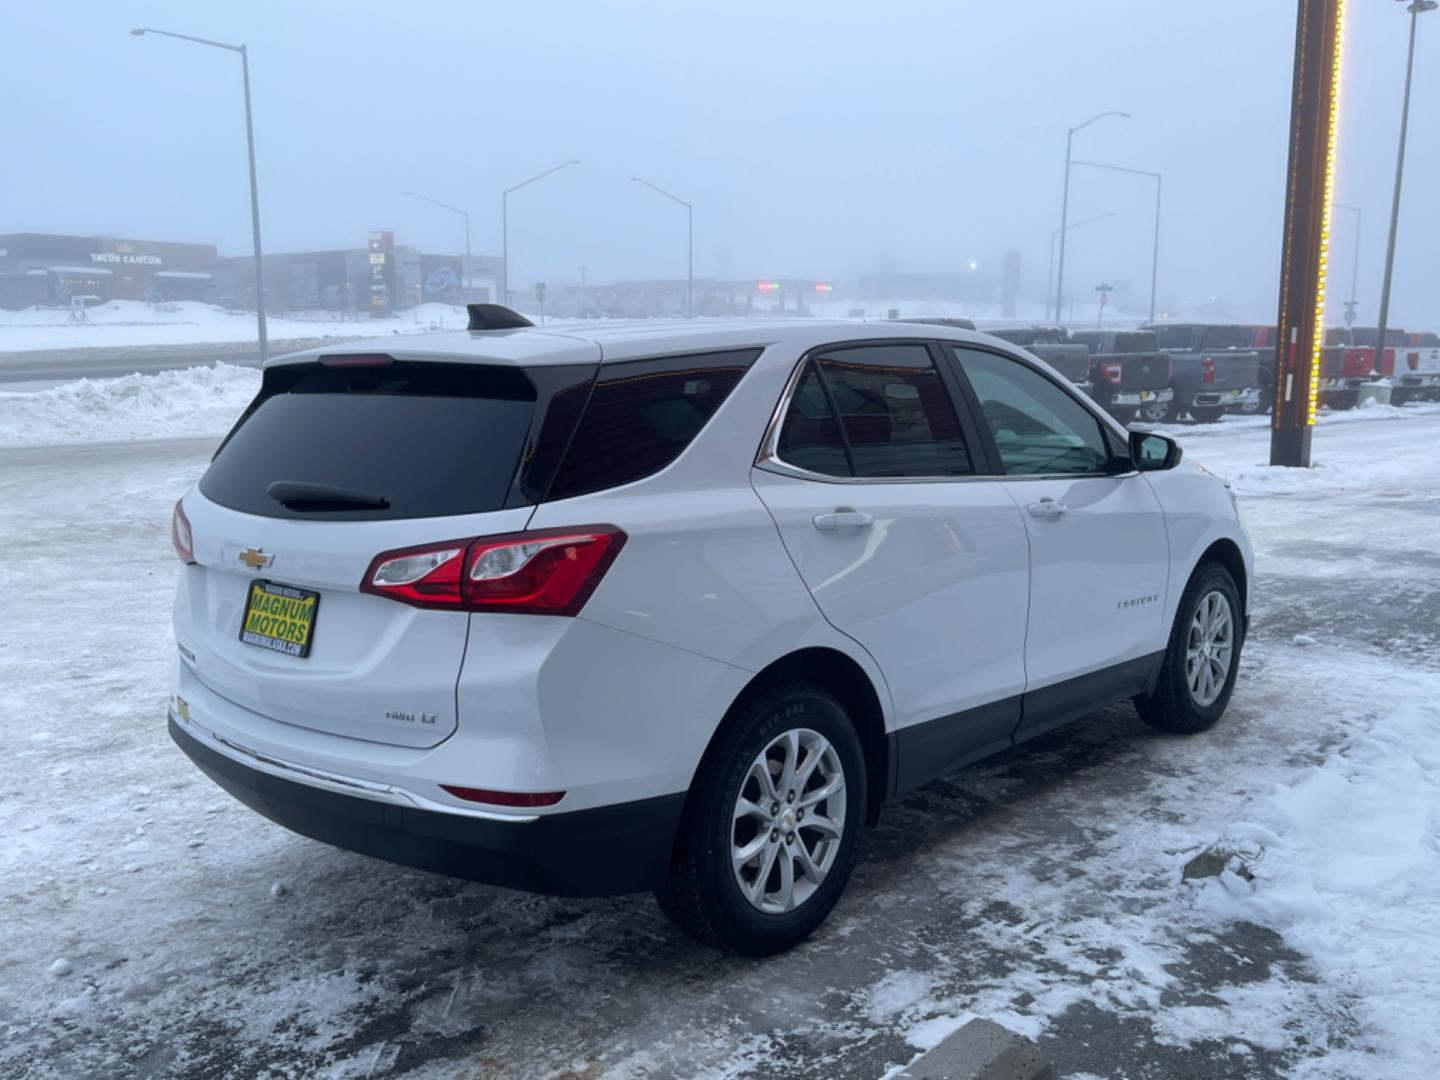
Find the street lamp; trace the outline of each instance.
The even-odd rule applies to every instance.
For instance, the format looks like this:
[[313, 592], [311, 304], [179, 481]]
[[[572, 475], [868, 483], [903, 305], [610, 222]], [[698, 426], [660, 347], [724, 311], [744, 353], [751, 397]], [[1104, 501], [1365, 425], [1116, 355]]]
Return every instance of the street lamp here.
[[1348, 211], [1356, 214], [1355, 236], [1354, 241], [1351, 297], [1345, 304], [1345, 321], [1347, 326], [1352, 325], [1355, 320], [1358, 302], [1357, 297], [1358, 272], [1362, 217], [1362, 210], [1358, 207], [1339, 204], [1335, 204], [1335, 208]]
[[1379, 370], [1384, 352], [1401, 195], [1409, 112], [1417, 23], [1419, 13], [1435, 10], [1440, 4], [1437, 0], [1413, 0], [1405, 8], [1411, 15], [1407, 62], [1396, 170], [1385, 265], [1377, 326], [1376, 349], [1376, 369]]
[[677, 197], [643, 178], [632, 176], [631, 180], [650, 188], [659, 194], [685, 207], [687, 211], [687, 291], [686, 318], [693, 318], [693, 208], [691, 204]]
[[1068, 129], [1067, 138], [1065, 173], [1062, 201], [1062, 212], [1059, 263], [1057, 282], [1057, 322], [1059, 322], [1059, 310], [1063, 289], [1066, 242], [1066, 233], [1068, 229], [1068, 192], [1071, 162], [1071, 151], [1073, 136], [1076, 132], [1103, 118], [1114, 115], [1123, 118], [1130, 118], [1130, 113], [1116, 110], [1107, 110], [1096, 115], [1080, 124]]
[[471, 276], [471, 249], [469, 216], [467, 211], [447, 204], [419, 193], [407, 190], [401, 194], [409, 196], [461, 215], [464, 221], [465, 237], [465, 261], [462, 273], [462, 295], [468, 300], [470, 294]]
[[267, 359], [268, 350], [262, 265], [261, 242], [253, 126], [248, 68], [248, 53], [246, 45], [234, 45], [193, 36], [144, 27], [131, 30], [131, 36], [143, 36], [148, 33], [175, 38], [237, 53], [241, 57], [249, 165], [255, 286], [256, 290], [258, 343], [261, 364]]
[[581, 164], [577, 159], [561, 163], [503, 191], [502, 196], [502, 276], [501, 303], [508, 306], [509, 302], [508, 275], [509, 266], [508, 255], [508, 198], [509, 194], [566, 167]]
[[1150, 307], [1149, 320], [1152, 324], [1155, 320], [1156, 288], [1158, 269], [1158, 249], [1160, 230], [1161, 184], [1161, 173], [1086, 161], [1076, 161], [1072, 164], [1100, 169], [1150, 177], [1156, 181], [1154, 231], [1152, 251], [1152, 277], [1150, 295]]
[[[1047, 290], [1053, 285], [1054, 281], [1055, 247], [1062, 229], [1057, 228], [1052, 230], [1052, 236], [1050, 244], [1046, 284]], [[1073, 230], [1090, 223], [1114, 216], [1115, 212], [1111, 211], [1068, 225], [1066, 230]], [[1057, 294], [1055, 310], [1055, 322], [1060, 323], [1060, 302]], [[1050, 312], [1050, 298], [1047, 291], [1047, 320]]]

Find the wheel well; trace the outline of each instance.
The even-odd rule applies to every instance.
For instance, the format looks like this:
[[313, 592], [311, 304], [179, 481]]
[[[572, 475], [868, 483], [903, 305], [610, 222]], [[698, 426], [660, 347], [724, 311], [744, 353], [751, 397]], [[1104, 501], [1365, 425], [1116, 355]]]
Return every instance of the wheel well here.
[[1244, 559], [1237, 545], [1229, 539], [1222, 539], [1214, 542], [1206, 550], [1197, 563], [1197, 568], [1207, 562], [1214, 562], [1225, 568], [1231, 575], [1235, 582], [1240, 595], [1243, 615], [1248, 608], [1248, 596], [1247, 577]]
[[[880, 699], [870, 678], [860, 665], [840, 651], [824, 647], [812, 647], [799, 650], [775, 661], [754, 675], [732, 704], [726, 715], [726, 721], [758, 695], [778, 685], [797, 682], [813, 683], [831, 692], [846, 709], [855, 725], [865, 754], [867, 781], [866, 824], [874, 825], [889, 788], [890, 754]], [[709, 755], [725, 726], [724, 720], [711, 738], [705, 757]]]

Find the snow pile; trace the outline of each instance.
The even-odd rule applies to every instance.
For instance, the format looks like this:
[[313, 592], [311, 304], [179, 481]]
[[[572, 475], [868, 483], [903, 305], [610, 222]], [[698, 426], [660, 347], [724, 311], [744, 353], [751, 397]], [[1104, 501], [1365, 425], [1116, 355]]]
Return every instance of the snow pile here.
[[[16, 312], [0, 310], [0, 353], [20, 351], [206, 344], [246, 344], [255, 341], [256, 323], [254, 312], [234, 311], [195, 300], [154, 306], [141, 301], [115, 300], [86, 310], [84, 323], [73, 323], [68, 309], [31, 308]], [[406, 311], [391, 319], [338, 319], [335, 312], [294, 313], [267, 317], [267, 331], [272, 344], [293, 340], [328, 338], [355, 338], [464, 328], [467, 318], [464, 308], [445, 304], [425, 304], [417, 311]]]
[[[1202, 908], [1224, 918], [1266, 923], [1304, 951], [1329, 984], [1354, 988], [1365, 1026], [1380, 1035], [1376, 1049], [1385, 1055], [1392, 1075], [1429, 1076], [1440, 1066], [1440, 1029], [1433, 1023], [1440, 994], [1440, 818], [1440, 679], [1433, 679], [1435, 692], [1410, 700], [1348, 740], [1322, 764], [1260, 803], [1252, 820], [1232, 826], [1214, 848], [1241, 853], [1219, 878], [1206, 881], [1199, 898]], [[1366, 1059], [1356, 1057], [1356, 1075], [1367, 1071]]]
[[134, 374], [111, 380], [80, 380], [37, 392], [0, 392], [0, 447], [158, 438], [223, 437], [254, 396], [260, 385], [260, 371], [224, 364], [147, 375]]

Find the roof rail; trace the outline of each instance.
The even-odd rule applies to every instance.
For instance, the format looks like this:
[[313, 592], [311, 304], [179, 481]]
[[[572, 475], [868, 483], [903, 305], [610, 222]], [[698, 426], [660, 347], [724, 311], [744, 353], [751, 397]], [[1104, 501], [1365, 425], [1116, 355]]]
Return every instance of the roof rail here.
[[533, 327], [533, 323], [522, 315], [502, 305], [486, 303], [471, 303], [466, 305], [469, 316], [468, 330], [476, 331]]

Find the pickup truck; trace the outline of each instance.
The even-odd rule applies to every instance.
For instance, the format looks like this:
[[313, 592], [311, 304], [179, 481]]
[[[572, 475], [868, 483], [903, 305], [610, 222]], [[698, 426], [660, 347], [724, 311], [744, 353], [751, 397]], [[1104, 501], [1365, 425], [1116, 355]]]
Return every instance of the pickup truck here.
[[1156, 335], [1151, 331], [1075, 330], [1070, 332], [1070, 341], [1087, 346], [1090, 353], [1090, 377], [1093, 384], [1091, 395], [1104, 409], [1122, 423], [1130, 423], [1143, 410], [1163, 415], [1174, 396], [1171, 386], [1171, 362], [1169, 356], [1159, 349]]
[[1259, 354], [1253, 346], [1254, 328], [1241, 325], [1169, 322], [1142, 327], [1155, 332], [1161, 349], [1170, 355], [1173, 367], [1172, 384], [1175, 394], [1164, 416], [1154, 415], [1159, 409], [1142, 410], [1143, 418], [1173, 421], [1187, 411], [1196, 422], [1217, 422], [1228, 408], [1258, 407], [1262, 396]]
[[[1344, 327], [1327, 328], [1322, 349], [1318, 399], [1320, 404], [1336, 410], [1352, 409], [1357, 405], [1362, 387], [1378, 380], [1374, 342], [1376, 335], [1372, 328], [1368, 344], [1363, 344], [1364, 332]], [[1386, 340], [1396, 340], [1388, 332]]]
[[1093, 387], [1089, 349], [1085, 345], [1071, 341], [1068, 330], [1060, 326], [980, 325], [980, 331], [1021, 347], [1048, 364], [1088, 395], [1092, 394]]
[[[1392, 385], [1391, 404], [1400, 405], [1411, 400], [1428, 400], [1440, 398], [1440, 337], [1432, 333], [1422, 334], [1387, 328], [1385, 346], [1382, 355], [1376, 357], [1374, 368], [1377, 377], [1389, 379]], [[1348, 343], [1374, 350], [1378, 339], [1378, 327], [1356, 327], [1331, 332], [1348, 337]]]

